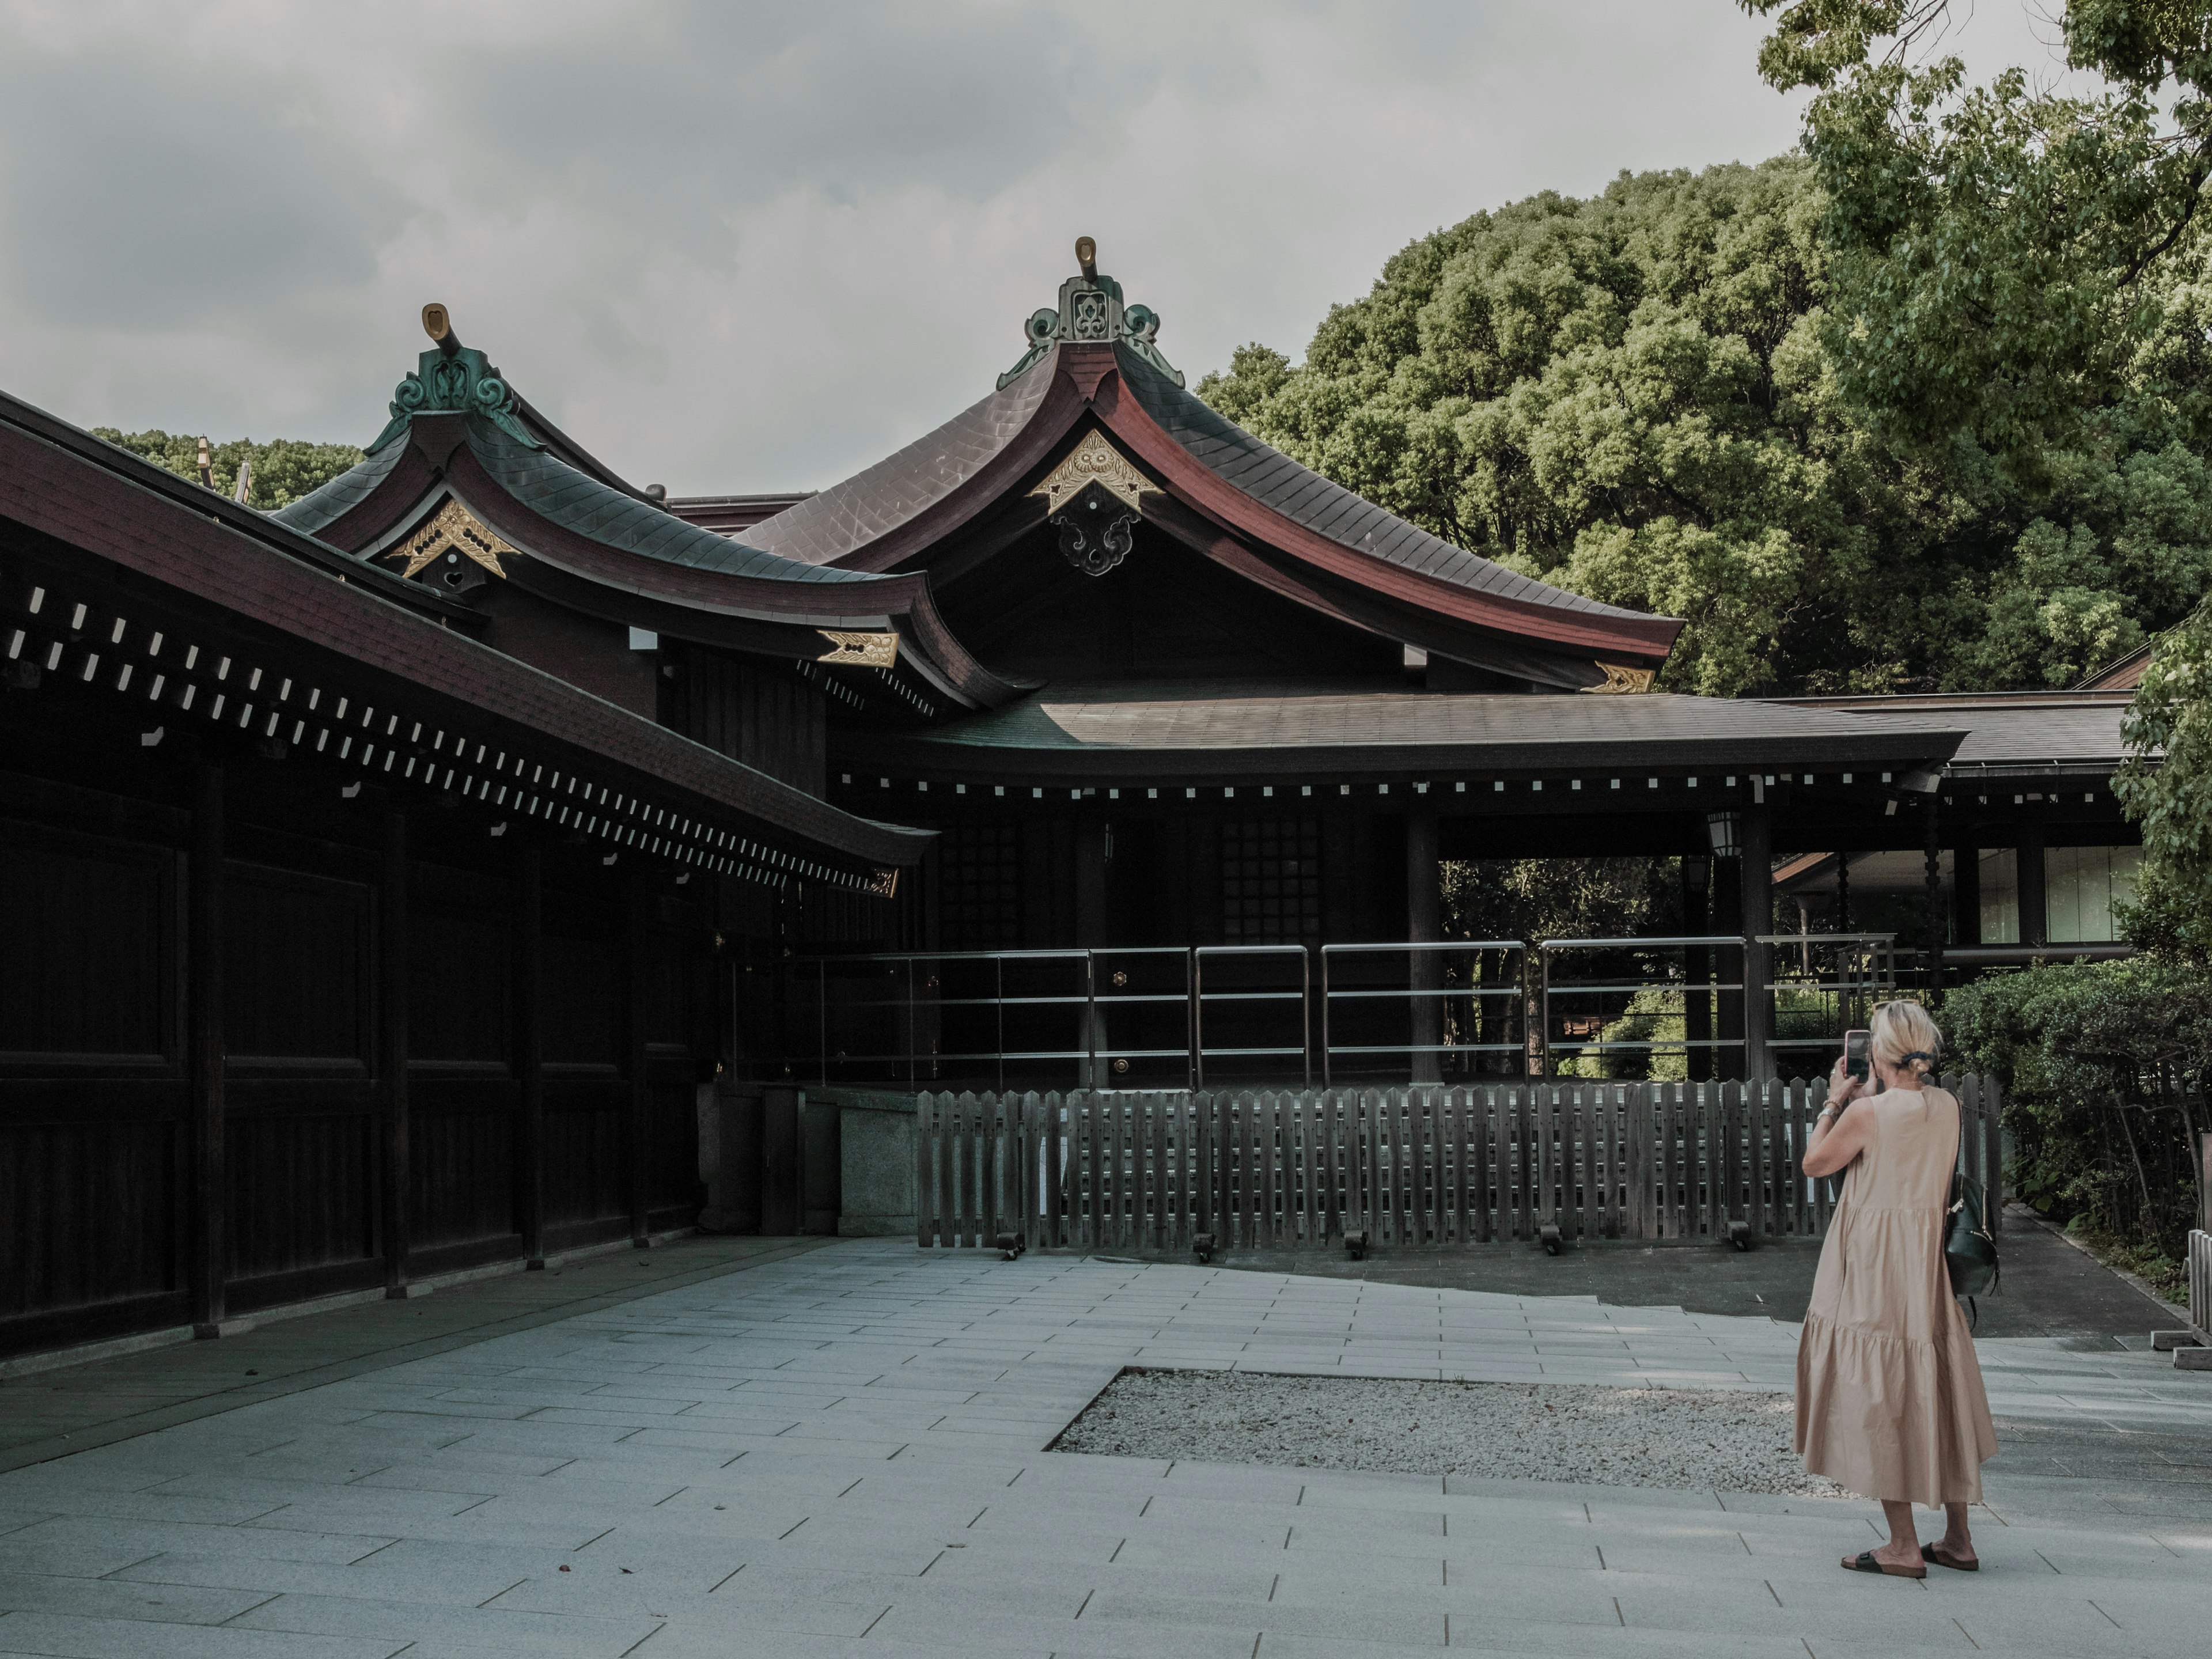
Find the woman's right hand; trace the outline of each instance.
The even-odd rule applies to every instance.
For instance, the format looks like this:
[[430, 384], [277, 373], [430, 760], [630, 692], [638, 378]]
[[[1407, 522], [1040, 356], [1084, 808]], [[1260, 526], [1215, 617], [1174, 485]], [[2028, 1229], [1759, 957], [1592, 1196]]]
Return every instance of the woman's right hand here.
[[1828, 1092], [1828, 1100], [1838, 1103], [1846, 1103], [1862, 1097], [1866, 1091], [1866, 1079], [1852, 1077], [1849, 1072], [1846, 1060], [1839, 1055], [1832, 1067]]

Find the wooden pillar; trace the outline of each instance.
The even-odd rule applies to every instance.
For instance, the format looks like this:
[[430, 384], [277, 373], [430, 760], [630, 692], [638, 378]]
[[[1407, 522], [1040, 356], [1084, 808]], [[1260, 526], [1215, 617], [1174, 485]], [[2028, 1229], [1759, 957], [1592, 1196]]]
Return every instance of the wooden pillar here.
[[[1692, 1080], [1710, 1079], [1713, 1075], [1713, 1051], [1704, 1045], [1712, 1038], [1711, 953], [1708, 946], [1689, 946], [1685, 950], [1685, 1036], [1686, 1042], [1686, 1076]], [[1692, 937], [1709, 934], [1712, 929], [1710, 895], [1713, 866], [1705, 857], [1692, 854], [1681, 860], [1683, 934]]]
[[[1411, 943], [1435, 942], [1441, 938], [1441, 881], [1437, 817], [1433, 809], [1419, 808], [1408, 812], [1406, 823], [1407, 898], [1406, 939]], [[1443, 1000], [1427, 994], [1441, 989], [1443, 981], [1442, 953], [1432, 951], [1409, 951], [1409, 988], [1417, 994], [1410, 1001], [1411, 1081], [1419, 1084], [1441, 1081], [1441, 1054], [1431, 1051], [1443, 1041]]]
[[1954, 835], [1952, 915], [1952, 932], [1956, 944], [1970, 946], [1980, 945], [1979, 845], [1970, 824], [1962, 824]]
[[653, 893], [642, 871], [634, 873], [625, 884], [626, 963], [625, 1072], [627, 1081], [626, 1190], [631, 1239], [637, 1249], [648, 1248], [647, 1139], [650, 1089], [647, 1048], [648, 998], [652, 973]]
[[224, 1320], [227, 1239], [225, 1142], [224, 940], [226, 832], [224, 772], [220, 762], [202, 759], [196, 767], [187, 880], [188, 1060], [191, 1085], [193, 1185], [188, 1284], [194, 1335], [203, 1339], [218, 1337]]
[[1771, 884], [1771, 842], [1769, 809], [1755, 785], [1753, 800], [1745, 805], [1742, 815], [1742, 854], [1739, 868], [1741, 924], [1747, 942], [1744, 949], [1744, 1076], [1748, 1079], [1762, 1079], [1771, 1074], [1767, 1044], [1771, 1034], [1770, 947], [1755, 942], [1758, 935], [1773, 932]]
[[513, 1066], [518, 1085], [517, 1153], [517, 1209], [526, 1266], [532, 1270], [544, 1267], [544, 1099], [543, 1066], [543, 974], [542, 970], [543, 855], [539, 847], [526, 840], [521, 846], [514, 880], [512, 982], [514, 993]]
[[1948, 930], [1942, 883], [1941, 797], [1932, 792], [1923, 797], [1923, 951], [1927, 966], [1926, 982], [1932, 1004], [1941, 1002], [1943, 986], [1944, 955]]
[[385, 1095], [383, 1217], [386, 1297], [396, 1299], [408, 1295], [411, 1186], [408, 1006], [410, 969], [407, 823], [404, 812], [387, 807], [384, 816], [378, 938], [379, 1066]]
[[2020, 942], [2025, 945], [2042, 945], [2048, 943], [2047, 928], [2045, 824], [2040, 816], [2031, 808], [2024, 811], [2017, 823], [2015, 848], [2015, 873]]

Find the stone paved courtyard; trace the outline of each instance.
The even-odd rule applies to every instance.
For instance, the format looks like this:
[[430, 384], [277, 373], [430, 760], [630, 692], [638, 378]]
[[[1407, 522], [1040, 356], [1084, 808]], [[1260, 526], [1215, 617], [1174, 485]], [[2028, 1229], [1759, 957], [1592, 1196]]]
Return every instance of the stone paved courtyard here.
[[2072, 1352], [2045, 1338], [1984, 1341], [1993, 1407], [2015, 1441], [1990, 1471], [1981, 1573], [1908, 1583], [1844, 1576], [1835, 1559], [1876, 1538], [1863, 1502], [1226, 1466], [1041, 1452], [1123, 1364], [1763, 1390], [1789, 1386], [1795, 1328], [1759, 1319], [1255, 1272], [950, 1252], [854, 1240], [603, 1306], [0, 1474], [0, 1652], [102, 1659], [485, 1656], [1124, 1656], [1384, 1655], [1447, 1646], [1504, 1653], [1834, 1656], [1989, 1650], [2059, 1655], [2172, 1653], [2212, 1602], [2212, 1381], [2140, 1353]]

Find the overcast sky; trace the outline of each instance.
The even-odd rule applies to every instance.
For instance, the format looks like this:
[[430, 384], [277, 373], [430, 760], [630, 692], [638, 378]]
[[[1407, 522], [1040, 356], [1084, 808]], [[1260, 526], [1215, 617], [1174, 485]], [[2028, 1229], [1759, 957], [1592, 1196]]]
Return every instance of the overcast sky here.
[[[1079, 233], [1097, 238], [1102, 267], [1164, 317], [1161, 348], [1193, 380], [1253, 338], [1298, 356], [1328, 304], [1364, 293], [1390, 252], [1437, 227], [1544, 188], [1589, 194], [1619, 171], [1759, 160], [1795, 143], [1796, 107], [1755, 77], [1759, 28], [1728, 0], [1116, 0], [761, 3], [529, 0], [364, 4], [0, 0], [0, 387], [82, 424], [366, 442], [381, 426], [392, 386], [423, 347], [418, 309], [434, 299], [530, 398], [622, 473], [683, 494], [821, 487], [912, 439], [982, 395], [1022, 352], [1021, 319], [1053, 299]], [[1969, 57], [2048, 61], [2021, 0], [1981, 0]]]

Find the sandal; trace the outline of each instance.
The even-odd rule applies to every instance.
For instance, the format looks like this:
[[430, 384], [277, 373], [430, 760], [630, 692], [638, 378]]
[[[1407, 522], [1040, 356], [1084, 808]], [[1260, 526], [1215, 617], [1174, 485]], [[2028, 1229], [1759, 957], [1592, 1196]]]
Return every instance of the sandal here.
[[1916, 1568], [1889, 1565], [1878, 1560], [1872, 1551], [1863, 1553], [1854, 1559], [1841, 1563], [1844, 1570], [1858, 1572], [1871, 1573], [1911, 1579], [1925, 1579], [1928, 1574], [1925, 1565]]
[[1940, 1565], [1950, 1570], [1969, 1572], [1978, 1571], [1979, 1560], [1961, 1561], [1948, 1558], [1940, 1553], [1936, 1544], [1929, 1543], [1922, 1545], [1921, 1553], [1923, 1560]]

